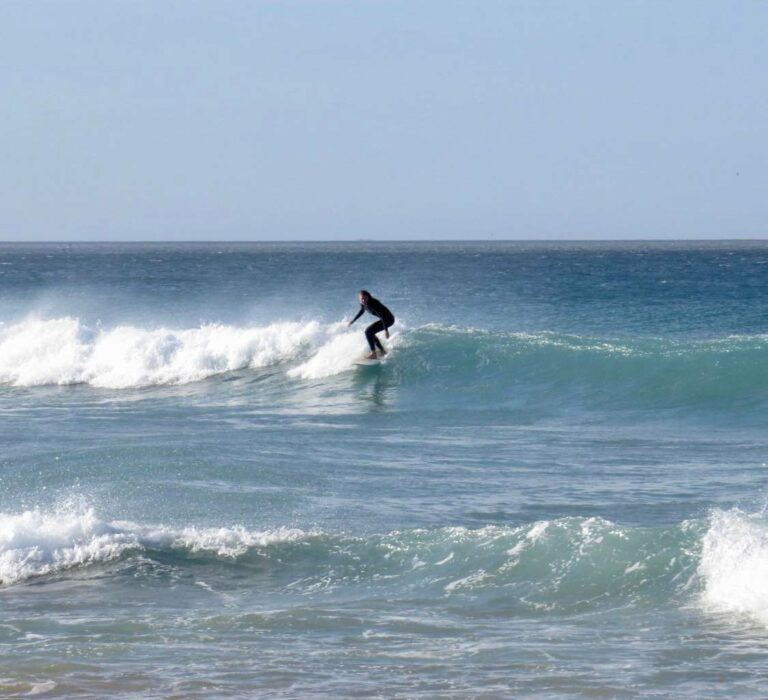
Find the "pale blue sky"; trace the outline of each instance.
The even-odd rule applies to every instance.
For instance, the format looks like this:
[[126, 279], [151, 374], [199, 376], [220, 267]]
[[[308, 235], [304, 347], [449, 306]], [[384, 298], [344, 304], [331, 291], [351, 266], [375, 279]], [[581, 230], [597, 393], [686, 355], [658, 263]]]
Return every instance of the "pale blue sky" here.
[[768, 238], [768, 2], [630, 1], [323, 2], [59, 1], [1, 0], [0, 13], [0, 240], [231, 240], [699, 238]]

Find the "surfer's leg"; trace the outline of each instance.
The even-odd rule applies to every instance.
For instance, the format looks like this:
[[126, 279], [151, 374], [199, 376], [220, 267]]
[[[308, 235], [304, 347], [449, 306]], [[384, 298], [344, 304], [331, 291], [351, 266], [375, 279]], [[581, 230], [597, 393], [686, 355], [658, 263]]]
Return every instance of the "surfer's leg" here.
[[[394, 319], [385, 322], [381, 321], [383, 327], [382, 330], [386, 330], [393, 325]], [[381, 344], [377, 336], [376, 341], [379, 348], [379, 352], [382, 356], [387, 354], [386, 351]]]
[[377, 347], [383, 350], [382, 346], [375, 334], [385, 329], [384, 322], [380, 320], [373, 323], [367, 327], [365, 333], [371, 352], [371, 353], [375, 353]]

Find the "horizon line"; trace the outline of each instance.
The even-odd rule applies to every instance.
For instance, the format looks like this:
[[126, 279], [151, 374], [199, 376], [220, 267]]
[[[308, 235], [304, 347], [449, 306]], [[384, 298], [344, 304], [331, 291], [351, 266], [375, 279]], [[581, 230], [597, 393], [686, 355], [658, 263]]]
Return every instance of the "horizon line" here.
[[201, 244], [221, 245], [228, 244], [349, 244], [384, 243], [400, 244], [441, 243], [679, 243], [768, 242], [768, 236], [761, 237], [697, 238], [573, 238], [537, 238], [533, 239], [503, 238], [473, 239], [379, 239], [373, 238], [343, 239], [257, 239], [197, 240], [193, 239], [133, 240], [93, 240], [83, 239], [61, 240], [33, 240], [29, 241], [17, 240], [0, 241], [0, 245], [51, 245], [72, 244], [76, 245], [93, 244], [137, 244], [141, 245], [154, 244], [180, 244], [184, 245]]

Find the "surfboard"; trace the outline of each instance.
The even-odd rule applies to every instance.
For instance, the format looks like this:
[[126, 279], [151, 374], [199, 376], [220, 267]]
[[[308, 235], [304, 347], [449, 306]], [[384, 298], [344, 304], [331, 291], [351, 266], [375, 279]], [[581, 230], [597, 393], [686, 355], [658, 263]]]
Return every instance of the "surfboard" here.
[[359, 358], [354, 361], [354, 364], [358, 366], [378, 366], [382, 363], [380, 359], [375, 359]]

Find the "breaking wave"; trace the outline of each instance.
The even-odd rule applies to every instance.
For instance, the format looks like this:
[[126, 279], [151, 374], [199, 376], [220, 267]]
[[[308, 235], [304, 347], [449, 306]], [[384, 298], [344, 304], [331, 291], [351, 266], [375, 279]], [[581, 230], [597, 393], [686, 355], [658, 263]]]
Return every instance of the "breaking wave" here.
[[237, 525], [226, 527], [175, 527], [100, 519], [92, 508], [72, 508], [49, 512], [38, 510], [0, 514], [0, 582], [6, 586], [52, 575], [64, 575], [71, 570], [138, 556], [159, 561], [170, 558], [177, 567], [200, 559], [249, 568], [260, 562], [271, 564], [273, 579], [282, 571], [294, 587], [297, 571], [306, 590], [356, 585], [396, 587], [401, 590], [428, 589], [430, 595], [449, 596], [464, 594], [497, 598], [499, 603], [534, 612], [583, 610], [601, 604], [622, 604], [680, 597], [680, 603], [699, 602], [705, 611], [739, 613], [768, 626], [768, 595], [763, 584], [768, 573], [768, 523], [763, 514], [749, 514], [736, 509], [713, 511], [708, 519], [665, 528], [626, 527], [600, 518], [565, 518], [516, 526], [456, 527], [407, 530], [361, 536], [284, 527], [256, 530]]
[[253, 549], [264, 548], [276, 543], [294, 541], [310, 536], [302, 530], [286, 528], [262, 531], [252, 531], [239, 526], [228, 528], [202, 528], [196, 527], [172, 528], [117, 521], [107, 522], [99, 519], [92, 508], [66, 508], [54, 511], [31, 510], [16, 514], [0, 514], [0, 583], [7, 585], [42, 576], [61, 573], [70, 569], [118, 560], [126, 554], [166, 550], [182, 550], [191, 554], [205, 552], [218, 557], [237, 557]]
[[700, 573], [705, 585], [702, 597], [707, 608], [715, 612], [745, 615], [768, 627], [768, 590], [765, 585], [768, 578], [768, 523], [763, 513], [752, 514], [736, 509], [726, 511], [718, 510], [713, 513], [709, 529], [703, 539], [701, 556]]
[[[410, 329], [398, 325], [387, 345], [394, 350], [385, 366], [390, 381], [417, 388], [424, 401], [458, 397], [464, 405], [492, 405], [533, 402], [539, 405], [559, 406], [566, 400], [588, 406], [613, 406], [646, 409], [699, 405], [727, 408], [762, 405], [768, 392], [768, 336], [738, 336], [696, 341], [653, 338], [596, 338], [550, 333], [514, 333], [432, 326]], [[287, 321], [261, 326], [206, 325], [185, 329], [150, 329], [130, 326], [90, 328], [77, 319], [68, 317], [49, 320], [32, 319], [0, 328], [0, 384], [22, 387], [84, 383], [96, 387], [119, 389], [197, 382], [226, 372], [279, 367], [281, 376], [290, 380], [320, 380], [350, 371], [356, 358], [367, 348], [360, 328], [348, 329], [344, 323], [322, 324]]]
[[153, 329], [125, 326], [108, 329], [87, 327], [79, 319], [67, 317], [49, 320], [32, 319], [0, 329], [0, 383], [18, 386], [62, 385], [83, 383], [98, 387], [119, 389], [194, 382], [233, 370], [263, 368], [295, 360], [315, 349], [310, 361], [294, 369], [294, 375], [302, 377], [325, 376], [352, 366], [352, 360], [365, 349], [360, 334], [344, 330], [344, 324], [323, 325], [317, 322], [287, 322], [251, 327], [209, 325], [179, 330], [163, 328]]

